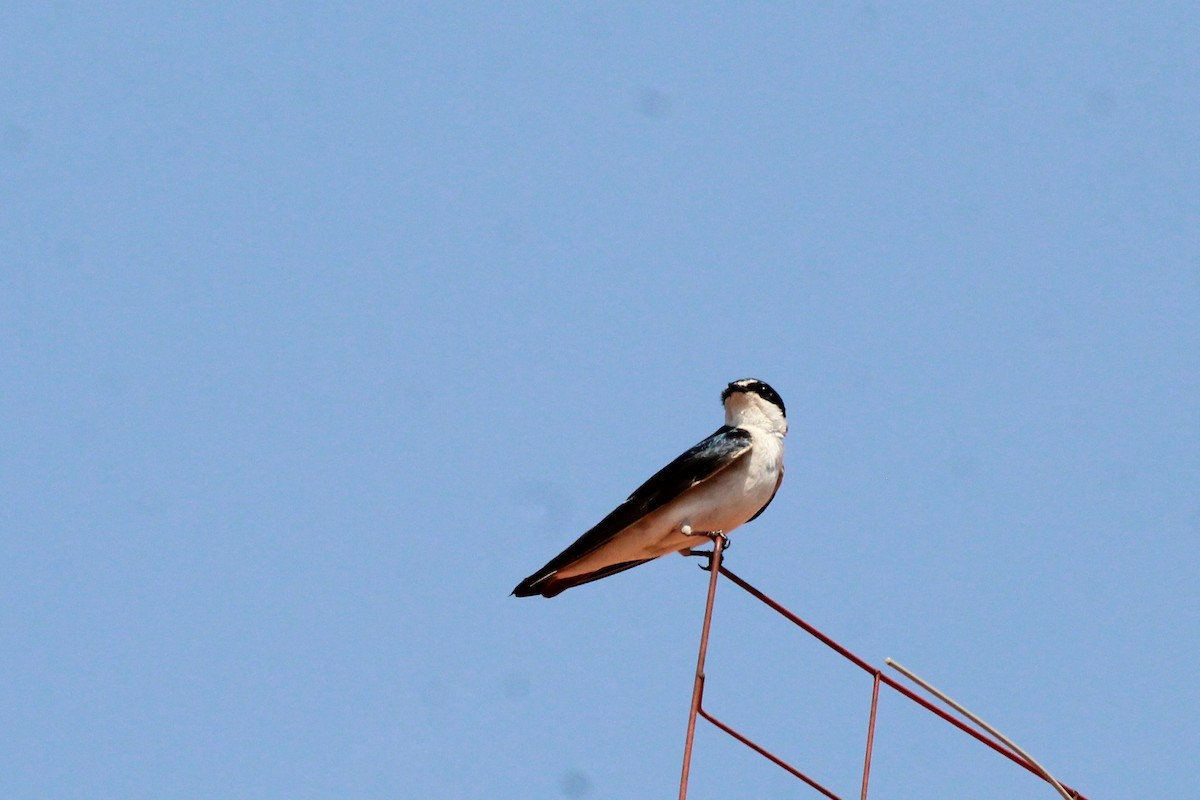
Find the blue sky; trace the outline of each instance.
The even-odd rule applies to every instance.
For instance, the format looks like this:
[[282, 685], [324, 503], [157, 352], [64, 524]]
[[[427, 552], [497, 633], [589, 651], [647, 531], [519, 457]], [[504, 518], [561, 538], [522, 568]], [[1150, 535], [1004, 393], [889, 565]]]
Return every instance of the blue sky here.
[[[694, 564], [672, 557], [549, 600], [508, 598], [512, 586], [590, 526], [650, 473], [720, 424], [719, 392], [730, 379], [768, 380], [789, 403], [788, 476], [770, 511], [737, 533], [728, 565], [875, 663], [892, 656], [964, 701], [1092, 799], [1194, 794], [1200, 693], [1192, 676], [1200, 638], [1200, 13], [1190, 4], [580, 4], [114, 4], [11, 3], [0, 10], [0, 739], [0, 794], [7, 798], [658, 797], [675, 792], [706, 578]], [[724, 586], [710, 653], [709, 707], [845, 794], [855, 794], [870, 683]], [[885, 697], [871, 796], [1053, 797], [1052, 791], [987, 751]], [[784, 773], [702, 727], [691, 797], [810, 797]]]

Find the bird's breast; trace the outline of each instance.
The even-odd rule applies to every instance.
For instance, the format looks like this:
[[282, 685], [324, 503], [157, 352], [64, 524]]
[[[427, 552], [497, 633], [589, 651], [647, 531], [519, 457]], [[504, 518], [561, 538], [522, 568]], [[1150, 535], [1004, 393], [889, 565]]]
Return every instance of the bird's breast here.
[[778, 485], [783, 465], [782, 441], [772, 434], [755, 432], [751, 451], [712, 479], [688, 491], [669, 507], [658, 520], [658, 529], [668, 536], [670, 542], [663, 542], [657, 549], [668, 550], [676, 546], [686, 546], [688, 540], [677, 533], [681, 526], [689, 524], [694, 531], [730, 531], [742, 525], [761, 510], [771, 499]]

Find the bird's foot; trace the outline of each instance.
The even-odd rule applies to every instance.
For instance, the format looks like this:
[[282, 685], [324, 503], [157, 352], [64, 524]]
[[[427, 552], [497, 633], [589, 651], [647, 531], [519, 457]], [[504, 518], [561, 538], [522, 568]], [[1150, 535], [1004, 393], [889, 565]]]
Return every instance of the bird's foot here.
[[713, 550], [693, 549], [680, 550], [680, 553], [685, 556], [702, 556], [708, 558], [709, 562], [707, 565], [701, 565], [701, 569], [710, 570], [717, 542], [719, 539], [722, 544], [722, 551], [729, 550], [730, 540], [722, 531], [693, 531], [690, 525], [682, 525], [679, 531], [684, 535], [690, 537], [703, 537], [712, 541], [714, 546]]
[[684, 536], [693, 537], [704, 537], [715, 543], [718, 539], [723, 540], [723, 549], [729, 549], [731, 542], [724, 532], [719, 530], [713, 531], [694, 531], [690, 525], [685, 524], [680, 527], [680, 531]]

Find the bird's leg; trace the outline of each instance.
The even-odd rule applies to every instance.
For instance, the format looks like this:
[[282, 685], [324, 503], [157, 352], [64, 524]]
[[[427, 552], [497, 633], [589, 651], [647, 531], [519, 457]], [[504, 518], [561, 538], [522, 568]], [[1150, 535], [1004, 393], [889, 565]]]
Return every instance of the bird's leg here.
[[[730, 545], [730, 539], [721, 531], [693, 531], [690, 525], [685, 524], [680, 527], [680, 531], [684, 536], [693, 537], [705, 537], [715, 544], [718, 539], [722, 540], [724, 550], [728, 550]], [[681, 554], [687, 556], [703, 556], [711, 558], [713, 551], [709, 550], [685, 549], [680, 551]]]

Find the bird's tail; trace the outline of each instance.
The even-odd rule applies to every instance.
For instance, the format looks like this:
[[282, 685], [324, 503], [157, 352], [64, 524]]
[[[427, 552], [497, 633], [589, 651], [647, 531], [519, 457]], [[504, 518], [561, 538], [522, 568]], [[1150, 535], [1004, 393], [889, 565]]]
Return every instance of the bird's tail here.
[[609, 565], [592, 572], [558, 578], [556, 570], [535, 573], [524, 580], [513, 589], [512, 596], [523, 597], [539, 595], [550, 598], [569, 588], [603, 578], [634, 567], [654, 559], [642, 559]]

